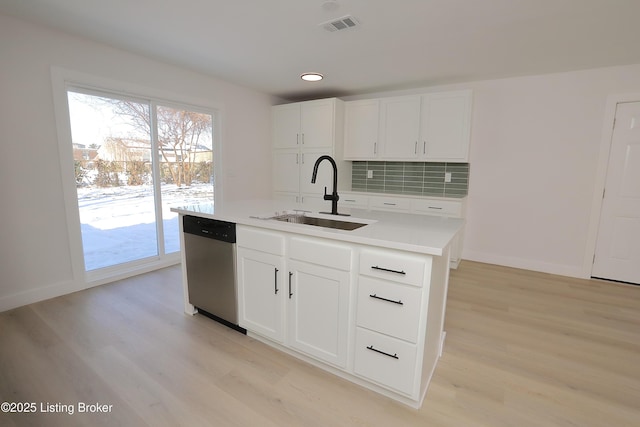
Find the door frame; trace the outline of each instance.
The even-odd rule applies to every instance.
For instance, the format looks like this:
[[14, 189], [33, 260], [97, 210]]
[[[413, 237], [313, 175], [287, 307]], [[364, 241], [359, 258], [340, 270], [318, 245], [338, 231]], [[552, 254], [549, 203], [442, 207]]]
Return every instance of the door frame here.
[[640, 102], [640, 93], [617, 93], [608, 95], [605, 107], [605, 111], [595, 180], [586, 246], [582, 272], [584, 278], [590, 278], [593, 270], [593, 262], [595, 255], [603, 202], [603, 194], [606, 184], [606, 179], [613, 134], [613, 129], [617, 106], [619, 103]]
[[94, 274], [88, 275], [85, 270], [77, 195], [75, 184], [71, 139], [67, 90], [76, 87], [133, 98], [149, 100], [168, 106], [192, 107], [200, 111], [210, 111], [213, 117], [214, 187], [214, 199], [219, 202], [223, 199], [224, 175], [225, 177], [221, 137], [222, 133], [221, 126], [223, 111], [222, 106], [205, 99], [198, 99], [134, 84], [102, 77], [60, 67], [51, 66], [51, 78], [61, 174], [60, 178], [63, 190], [66, 213], [66, 225], [69, 238], [69, 247], [71, 262], [73, 290], [81, 290], [173, 265], [181, 263], [181, 255], [158, 258], [154, 257], [132, 262], [126, 267], [115, 272], [108, 267], [103, 270], [106, 275]]

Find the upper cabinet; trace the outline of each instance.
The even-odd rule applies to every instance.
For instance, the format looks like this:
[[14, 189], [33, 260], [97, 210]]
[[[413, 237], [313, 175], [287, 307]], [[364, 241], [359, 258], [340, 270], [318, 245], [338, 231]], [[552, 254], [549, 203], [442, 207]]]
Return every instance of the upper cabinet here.
[[336, 98], [329, 98], [282, 105], [272, 107], [273, 178], [272, 176], [274, 197], [304, 205], [308, 208], [322, 208], [328, 204], [323, 199], [325, 186], [330, 192], [333, 181], [333, 170], [328, 162], [324, 162], [318, 170], [316, 183], [311, 183], [313, 167], [318, 158], [323, 155], [328, 155], [334, 158], [338, 166], [338, 182], [345, 186], [350, 183], [351, 173], [350, 163], [342, 161], [343, 144], [344, 102]]
[[346, 102], [344, 154], [346, 160], [382, 160], [463, 162], [467, 162], [470, 136], [472, 92], [468, 90], [355, 101]]
[[422, 156], [426, 159], [432, 161], [461, 162], [467, 162], [469, 149], [471, 120], [472, 94], [470, 90], [428, 94], [422, 96], [421, 113], [420, 139], [423, 145]]
[[324, 99], [276, 106], [272, 107], [273, 121], [273, 147], [277, 149], [288, 148], [313, 148], [332, 147], [334, 142], [335, 116], [335, 99]]
[[379, 110], [380, 101], [376, 99], [371, 100], [353, 101], [345, 103], [345, 141], [349, 141], [344, 146], [344, 155], [345, 159], [375, 158], [377, 154], [378, 143]]

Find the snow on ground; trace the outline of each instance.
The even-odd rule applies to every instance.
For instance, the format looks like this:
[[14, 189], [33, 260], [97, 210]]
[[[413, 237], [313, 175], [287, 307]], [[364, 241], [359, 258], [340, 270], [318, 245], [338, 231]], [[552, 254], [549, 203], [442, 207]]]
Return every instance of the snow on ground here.
[[[77, 189], [86, 270], [92, 270], [121, 263], [158, 255], [158, 244], [156, 234], [153, 188], [149, 185], [100, 188], [96, 187], [86, 187]], [[165, 238], [165, 254], [179, 251], [179, 237], [178, 214], [170, 211], [171, 207], [189, 205], [213, 201], [213, 185], [208, 183], [179, 188], [173, 184], [163, 184], [161, 188], [163, 225]]]

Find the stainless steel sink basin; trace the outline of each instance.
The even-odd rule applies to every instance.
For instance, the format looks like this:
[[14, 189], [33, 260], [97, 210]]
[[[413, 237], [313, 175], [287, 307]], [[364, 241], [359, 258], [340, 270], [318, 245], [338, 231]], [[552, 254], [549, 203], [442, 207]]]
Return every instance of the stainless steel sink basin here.
[[368, 224], [365, 223], [361, 223], [332, 219], [307, 216], [303, 214], [295, 213], [291, 214], [287, 213], [287, 214], [278, 215], [270, 218], [276, 220], [284, 222], [303, 224], [312, 225], [321, 227], [345, 230], [349, 231], [357, 229]]

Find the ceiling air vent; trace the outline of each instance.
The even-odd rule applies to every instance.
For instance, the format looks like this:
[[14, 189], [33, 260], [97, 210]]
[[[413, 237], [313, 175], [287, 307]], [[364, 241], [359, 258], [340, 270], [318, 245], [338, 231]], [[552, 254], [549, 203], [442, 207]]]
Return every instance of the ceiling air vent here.
[[356, 27], [360, 25], [356, 19], [352, 16], [348, 15], [343, 17], [335, 19], [330, 20], [319, 25], [328, 31], [333, 32], [343, 30], [351, 29]]

